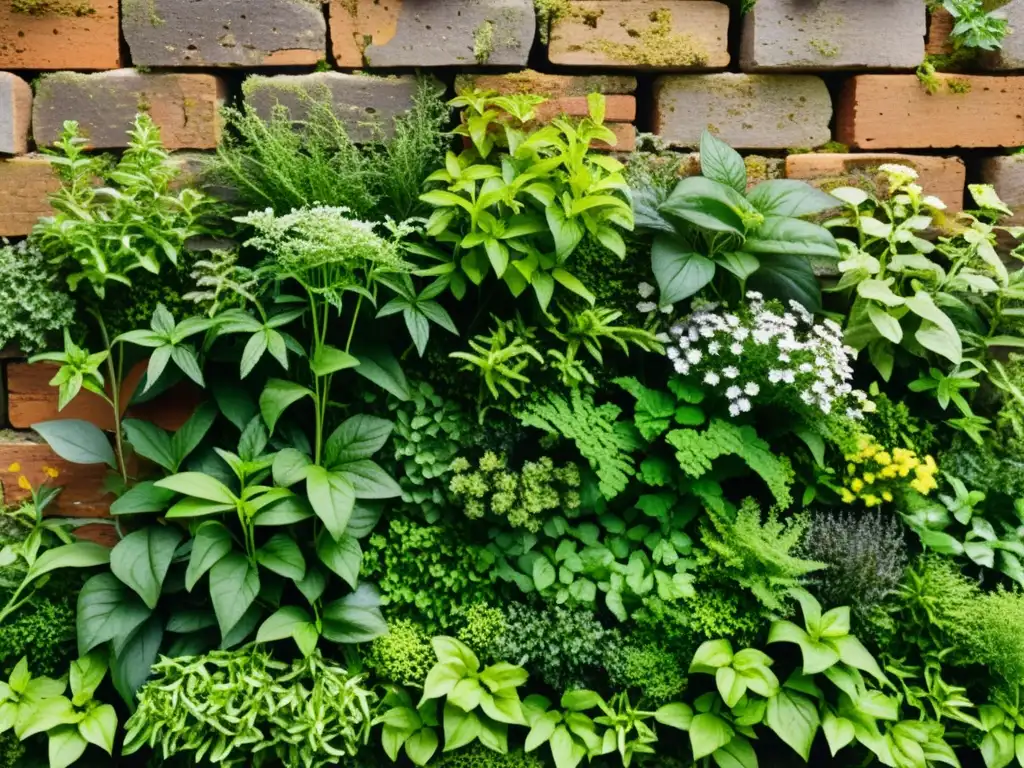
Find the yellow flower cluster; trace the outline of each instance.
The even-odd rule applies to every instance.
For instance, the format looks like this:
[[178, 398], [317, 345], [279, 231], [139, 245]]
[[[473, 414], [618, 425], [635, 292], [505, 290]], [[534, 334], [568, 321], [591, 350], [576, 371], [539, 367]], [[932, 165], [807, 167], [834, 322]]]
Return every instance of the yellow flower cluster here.
[[869, 508], [894, 500], [894, 491], [904, 484], [923, 495], [927, 495], [938, 486], [935, 477], [938, 468], [933, 457], [928, 455], [921, 458], [914, 451], [902, 448], [895, 448], [890, 451], [886, 450], [870, 436], [862, 436], [859, 441], [857, 452], [846, 455], [848, 476], [844, 487], [841, 491], [841, 498], [847, 504], [859, 499]]
[[[7, 469], [8, 473], [18, 473], [17, 484], [23, 490], [32, 491], [32, 484], [26, 475], [21, 474], [22, 468], [20, 462], [14, 462], [9, 465]], [[52, 467], [44, 466], [41, 471], [50, 479], [56, 479], [59, 475], [59, 471]]]

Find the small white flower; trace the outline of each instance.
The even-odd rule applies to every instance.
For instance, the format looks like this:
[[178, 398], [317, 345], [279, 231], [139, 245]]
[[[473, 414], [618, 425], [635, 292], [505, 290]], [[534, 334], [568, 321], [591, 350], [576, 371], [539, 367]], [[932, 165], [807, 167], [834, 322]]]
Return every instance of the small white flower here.
[[945, 210], [947, 207], [945, 203], [940, 199], [932, 195], [928, 195], [923, 198], [922, 203], [926, 206], [938, 210]]
[[740, 398], [735, 403], [741, 412], [749, 412], [751, 409], [751, 405], [750, 401], [746, 398]]
[[893, 164], [888, 163], [882, 164], [878, 167], [879, 171], [892, 175], [904, 176], [909, 180], [913, 180], [918, 178], [918, 174], [916, 170], [907, 166], [899, 164]]
[[691, 349], [686, 352], [686, 358], [689, 363], [694, 365], [699, 364], [702, 358], [702, 354], [699, 350], [695, 349]]
[[698, 329], [694, 327], [690, 327], [687, 332], [690, 340], [693, 341], [698, 341], [700, 336]]
[[729, 379], [736, 379], [739, 375], [739, 370], [734, 366], [728, 366], [722, 372], [725, 377]]
[[741, 343], [735, 341], [730, 347], [730, 352], [734, 355], [740, 355], [743, 351], [743, 347]]
[[708, 354], [713, 356], [719, 354], [720, 349], [720, 345], [718, 341], [713, 341], [708, 344], [707, 350]]
[[814, 367], [809, 363], [805, 362], [801, 363], [798, 369], [800, 373], [808, 373], [812, 371]]
[[649, 298], [653, 294], [655, 290], [653, 286], [645, 282], [641, 282], [638, 286], [638, 291], [641, 298], [645, 299]]
[[790, 362], [790, 357], [788, 354], [784, 352], [780, 352], [778, 356], [779, 361], [784, 362]]
[[659, 311], [665, 314], [671, 314], [674, 310], [674, 306], [671, 304], [667, 304], [659, 307]]
[[678, 338], [682, 336], [684, 332], [683, 326], [679, 324], [675, 324], [670, 328], [669, 332], [672, 337]]
[[731, 314], [725, 314], [725, 320], [729, 327], [734, 328], [738, 326], [740, 322], [738, 316]]
[[729, 412], [731, 416], [735, 417], [740, 415], [740, 410], [738, 405], [735, 402], [730, 404], [729, 408]]
[[814, 402], [814, 397], [809, 391], [805, 391], [800, 394], [800, 398], [805, 404], [809, 405]]
[[748, 382], [744, 387], [744, 393], [751, 397], [757, 396], [760, 392], [760, 388], [758, 384], [753, 382]]
[[741, 342], [745, 341], [749, 337], [750, 333], [748, 329], [743, 327], [735, 329], [732, 335], [735, 340]]
[[783, 370], [782, 373], [782, 379], [784, 383], [789, 384], [793, 384], [795, 381], [795, 373], [791, 370]]
[[666, 354], [669, 359], [674, 361], [679, 358], [680, 354], [680, 350], [674, 347], [670, 347], [666, 350]]
[[714, 386], [718, 385], [720, 381], [720, 377], [717, 373], [712, 371], [708, 371], [705, 375], [703, 380], [704, 384], [710, 386]]
[[740, 387], [734, 385], [729, 387], [726, 391], [726, 395], [730, 400], [734, 400], [740, 397], [742, 393]]
[[680, 359], [675, 361], [674, 366], [675, 371], [680, 374], [688, 374], [690, 367], [684, 360]]
[[761, 330], [755, 330], [752, 335], [754, 342], [759, 345], [764, 345], [769, 343], [772, 336], [769, 331]]
[[657, 305], [653, 302], [649, 301], [642, 301], [636, 304], [636, 310], [642, 313], [647, 313], [655, 311], [657, 309]]
[[752, 301], [759, 301], [763, 299], [763, 295], [759, 292], [755, 291], [748, 291], [746, 294], [746, 298]]
[[776, 370], [774, 369], [769, 371], [768, 376], [769, 382], [775, 384], [782, 380], [782, 371]]

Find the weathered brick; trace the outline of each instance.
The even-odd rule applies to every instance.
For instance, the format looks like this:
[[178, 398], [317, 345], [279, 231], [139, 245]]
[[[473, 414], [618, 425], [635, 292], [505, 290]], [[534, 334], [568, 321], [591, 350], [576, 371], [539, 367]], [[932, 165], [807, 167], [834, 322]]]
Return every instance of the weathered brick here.
[[302, 120], [308, 112], [309, 98], [329, 98], [334, 106], [334, 112], [345, 125], [352, 140], [358, 142], [369, 141], [381, 132], [389, 135], [393, 132], [394, 120], [412, 107], [417, 85], [414, 75], [384, 78], [361, 74], [346, 74], [332, 71], [292, 76], [251, 76], [243, 84], [244, 99], [262, 116], [268, 117], [277, 103], [286, 107], [294, 120]]
[[1024, 69], [1024, 38], [1019, 32], [1024, 29], [1024, 0], [1012, 0], [999, 8], [999, 12], [1005, 16], [1012, 31], [1003, 40], [1000, 48], [994, 51], [984, 53], [982, 59], [984, 66], [989, 69], [998, 70], [1015, 70]]
[[0, 69], [52, 70], [61, 69], [96, 70], [113, 69], [121, 66], [118, 0], [56, 0], [51, 4], [52, 10], [38, 14], [16, 12], [11, 2], [0, 2]]
[[37, 487], [44, 482], [64, 489], [45, 511], [50, 515], [77, 517], [100, 517], [107, 516], [113, 497], [104, 490], [104, 478], [109, 467], [101, 464], [76, 464], [63, 460], [33, 433], [15, 433], [5, 432], [0, 443], [0, 493], [7, 503], [30, 499], [30, 491], [25, 485]]
[[722, 73], [721, 74], [664, 76], [657, 79], [654, 88], [655, 101], [654, 130], [672, 146], [697, 147], [703, 130], [707, 129], [732, 146], [745, 149], [782, 149], [790, 147], [815, 147], [830, 140], [831, 101], [826, 86], [820, 78], [803, 75], [753, 75]]
[[1024, 142], [1024, 78], [984, 76], [938, 75], [939, 89], [931, 95], [914, 75], [858, 75], [847, 81], [840, 96], [837, 112], [837, 141], [859, 149], [887, 149], [1021, 146]]
[[637, 87], [636, 78], [628, 75], [557, 75], [541, 73], [531, 70], [524, 70], [519, 72], [504, 74], [463, 74], [456, 77], [454, 90], [458, 93], [471, 89], [490, 90], [503, 95], [520, 94], [534, 94], [547, 97], [585, 96], [591, 93], [601, 93], [606, 95], [621, 94], [633, 94]]
[[536, 33], [536, 19], [532, 0], [386, 0], [330, 0], [329, 15], [333, 54], [338, 65], [345, 67], [427, 67], [481, 65], [504, 66], [525, 66]]
[[149, 66], [264, 66], [314, 64], [326, 57], [326, 24], [320, 4], [311, 0], [217, 0], [213, 2], [196, 2], [192, 0], [124, 0], [122, 27], [134, 64]]
[[31, 118], [32, 92], [28, 83], [16, 75], [0, 71], [0, 154], [25, 154], [28, 150], [28, 141]]
[[88, 75], [64, 72], [45, 76], [38, 84], [33, 111], [33, 136], [40, 146], [58, 141], [64, 120], [77, 120], [91, 148], [118, 148], [127, 146], [128, 134], [138, 112], [147, 112], [160, 129], [164, 145], [170, 149], [209, 149], [217, 146], [221, 129], [220, 109], [226, 97], [226, 86], [220, 78], [203, 74], [145, 74], [129, 69]]
[[966, 177], [965, 164], [960, 158], [886, 153], [845, 154], [837, 153], [790, 154], [786, 159], [786, 174], [788, 178], [800, 179], [827, 191], [839, 186], [854, 186], [884, 197], [888, 192], [887, 176], [877, 170], [881, 164], [901, 164], [912, 168], [919, 173], [918, 182], [926, 194], [935, 195], [945, 203], [950, 211], [962, 210]]
[[40, 217], [52, 215], [53, 211], [49, 203], [49, 195], [60, 189], [60, 183], [47, 158], [39, 155], [26, 155], [0, 161], [0, 236], [20, 236], [29, 234]]
[[637, 69], [707, 69], [725, 67], [729, 64], [728, 38], [729, 6], [709, 0], [576, 0], [551, 25], [548, 56], [551, 62], [559, 65], [614, 67]]
[[998, 195], [1014, 212], [1013, 217], [1005, 222], [1016, 226], [1024, 226], [1024, 155], [1011, 155], [985, 158], [981, 165], [981, 182], [993, 185]]
[[[57, 389], [49, 384], [58, 367], [47, 363], [25, 363], [11, 362], [6, 365], [7, 417], [8, 422], [14, 429], [27, 429], [39, 422], [63, 418], [83, 419], [109, 432], [115, 427], [111, 406], [96, 394], [83, 391], [62, 410], [58, 410]], [[122, 382], [120, 402], [124, 413], [131, 417], [144, 418], [166, 429], [176, 430], [185, 422], [204, 397], [201, 391], [187, 384], [178, 385], [149, 402], [127, 407], [132, 395], [138, 386], [147, 367], [145, 362], [135, 365]]]
[[866, 3], [861, 0], [822, 0], [812, 3], [801, 0], [759, 0], [744, 17], [740, 58], [742, 70], [749, 71], [845, 69], [860, 68], [915, 69], [923, 60], [926, 14], [924, 0], [892, 0], [884, 4]]
[[955, 21], [951, 14], [943, 8], [938, 8], [929, 12], [927, 39], [925, 51], [926, 55], [949, 55], [954, 49], [950, 37]]
[[[589, 107], [587, 97], [583, 96], [567, 96], [552, 99], [539, 105], [535, 110], [537, 119], [541, 121], [547, 121], [562, 115], [573, 117], [583, 117], [589, 114]], [[611, 95], [605, 97], [605, 122], [612, 123], [632, 122], [636, 116], [636, 100], [634, 96], [628, 95]]]

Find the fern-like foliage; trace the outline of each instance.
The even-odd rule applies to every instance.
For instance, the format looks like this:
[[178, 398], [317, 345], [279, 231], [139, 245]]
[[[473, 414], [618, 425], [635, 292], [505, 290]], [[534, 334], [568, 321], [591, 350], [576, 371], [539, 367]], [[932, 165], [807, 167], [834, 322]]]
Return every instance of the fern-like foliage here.
[[630, 451], [640, 448], [631, 424], [616, 421], [622, 410], [612, 404], [595, 405], [591, 396], [582, 394], [579, 390], [571, 390], [568, 397], [551, 392], [522, 408], [518, 415], [522, 423], [572, 440], [583, 457], [587, 460], [599, 478], [599, 489], [606, 499], [611, 499], [625, 489], [635, 470]]
[[702, 541], [708, 551], [699, 557], [699, 564], [706, 567], [719, 577], [727, 579], [748, 590], [769, 612], [780, 612], [789, 589], [800, 585], [806, 575], [826, 567], [823, 563], [802, 559], [794, 554], [799, 548], [810, 522], [806, 514], [798, 514], [781, 523], [774, 511], [769, 513], [767, 520], [762, 523], [761, 511], [756, 501], [748, 498], [743, 502], [733, 518], [709, 507], [706, 521], [701, 528]]
[[734, 455], [741, 459], [765, 481], [779, 508], [787, 508], [791, 503], [790, 487], [793, 477], [792, 469], [786, 460], [774, 454], [768, 444], [759, 438], [752, 427], [740, 426], [714, 418], [706, 430], [683, 429], [671, 430], [665, 438], [676, 450], [675, 456], [682, 470], [691, 477], [699, 478], [711, 470], [713, 461], [721, 456]]

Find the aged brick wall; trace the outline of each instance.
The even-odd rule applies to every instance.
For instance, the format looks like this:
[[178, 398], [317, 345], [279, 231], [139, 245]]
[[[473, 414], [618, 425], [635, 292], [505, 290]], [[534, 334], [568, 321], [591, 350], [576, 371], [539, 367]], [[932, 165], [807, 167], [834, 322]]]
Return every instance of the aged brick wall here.
[[[300, 109], [299, 90], [326, 87], [357, 138], [366, 137], [369, 118], [386, 123], [410, 104], [413, 68], [424, 68], [450, 90], [472, 83], [504, 92], [540, 92], [553, 99], [544, 114], [583, 114], [586, 94], [596, 90], [608, 95], [608, 118], [622, 151], [634, 148], [638, 132], [655, 132], [680, 153], [691, 153], [706, 128], [751, 156], [748, 166], [762, 176], [801, 178], [828, 188], [840, 183], [877, 183], [876, 166], [887, 161], [915, 165], [926, 188], [960, 210], [967, 181], [990, 181], [1024, 221], [1024, 158], [1008, 152], [1024, 144], [1024, 0], [1010, 0], [1004, 10], [1022, 31], [1008, 38], [1002, 52], [980, 58], [967, 75], [941, 75], [935, 93], [928, 93], [913, 73], [925, 54], [949, 53], [950, 18], [943, 11], [929, 17], [924, 0], [761, 0], [744, 16], [734, 0], [543, 0], [549, 15], [535, 13], [534, 0], [174, 0], [57, 0], [41, 4], [39, 13], [18, 12], [11, 0], [0, 0], [0, 236], [23, 237], [45, 212], [57, 179], [37, 148], [55, 140], [65, 119], [78, 119], [93, 148], [119, 149], [137, 109], [149, 110], [171, 149], [193, 152], [213, 149], [221, 136], [220, 105], [245, 98], [262, 112], [278, 101]], [[59, 503], [57, 513], [91, 516], [102, 512], [107, 501], [95, 487], [95, 469], [66, 465], [22, 431], [0, 440], [0, 485], [8, 499], [18, 497], [21, 474], [36, 482], [46, 466], [72, 486]], [[55, 393], [47, 385], [49, 371], [8, 356], [0, 355], [0, 426], [21, 430], [56, 413]], [[110, 425], [100, 400], [82, 399], [60, 415]], [[178, 393], [173, 403], [148, 406], [170, 427], [190, 408], [190, 393]]]

